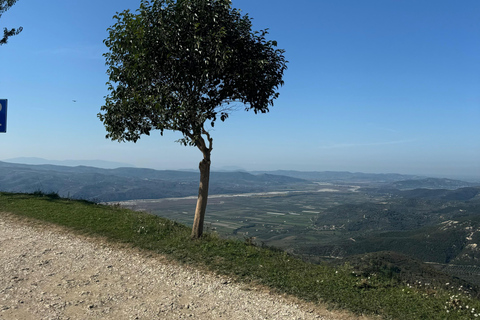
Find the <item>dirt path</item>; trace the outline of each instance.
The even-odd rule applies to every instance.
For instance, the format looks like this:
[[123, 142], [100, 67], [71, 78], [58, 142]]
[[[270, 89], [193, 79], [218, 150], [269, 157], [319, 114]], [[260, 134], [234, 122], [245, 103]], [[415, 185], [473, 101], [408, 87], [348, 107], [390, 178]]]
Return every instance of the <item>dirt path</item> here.
[[228, 279], [182, 266], [163, 257], [126, 246], [108, 243], [97, 238], [74, 235], [59, 227], [21, 220], [11, 215], [0, 213], [0, 319], [185, 319], [290, 319], [358, 319], [353, 316], [339, 312], [330, 312], [318, 306], [296, 301], [291, 298], [270, 294], [266, 290], [252, 289], [245, 285], [230, 282]]

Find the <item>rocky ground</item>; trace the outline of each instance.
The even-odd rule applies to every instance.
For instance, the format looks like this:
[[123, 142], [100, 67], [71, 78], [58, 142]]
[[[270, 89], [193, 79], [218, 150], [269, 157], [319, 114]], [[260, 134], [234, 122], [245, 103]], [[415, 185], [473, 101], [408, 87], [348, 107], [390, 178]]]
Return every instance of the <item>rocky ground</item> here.
[[178, 264], [162, 256], [139, 250], [125, 245], [113, 244], [101, 239], [76, 235], [60, 227], [20, 219], [10, 214], [0, 213], [0, 319], [185, 319], [290, 319], [359, 319], [345, 312], [329, 311], [321, 306], [301, 302], [293, 298], [271, 294], [268, 290], [233, 282], [226, 278]]

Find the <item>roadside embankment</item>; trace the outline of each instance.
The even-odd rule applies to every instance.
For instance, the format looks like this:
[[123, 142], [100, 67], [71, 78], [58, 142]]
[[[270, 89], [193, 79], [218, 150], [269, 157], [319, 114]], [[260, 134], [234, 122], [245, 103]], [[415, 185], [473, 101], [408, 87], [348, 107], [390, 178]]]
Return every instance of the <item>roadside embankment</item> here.
[[305, 303], [286, 297], [272, 294], [267, 291], [232, 282], [227, 278], [179, 264], [159, 255], [133, 248], [127, 245], [114, 244], [98, 238], [73, 234], [60, 227], [18, 218], [6, 213], [0, 213], [0, 319], [184, 319], [296, 319], [357, 319], [357, 317], [338, 311], [330, 311], [317, 305]]

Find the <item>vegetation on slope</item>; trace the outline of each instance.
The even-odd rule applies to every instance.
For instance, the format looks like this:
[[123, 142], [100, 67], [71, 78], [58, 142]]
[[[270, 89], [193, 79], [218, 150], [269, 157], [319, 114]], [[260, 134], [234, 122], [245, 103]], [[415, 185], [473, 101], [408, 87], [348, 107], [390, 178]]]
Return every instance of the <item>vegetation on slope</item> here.
[[[334, 250], [341, 251], [343, 257], [359, 254], [382, 251], [391, 251], [400, 252], [426, 262], [432, 262], [444, 264], [458, 264], [479, 266], [480, 256], [477, 246], [480, 240], [480, 204], [477, 193], [480, 188], [466, 188], [449, 191], [450, 195], [457, 194], [471, 190], [475, 191], [469, 200], [454, 200], [415, 198], [394, 198], [383, 201], [341, 204], [327, 209], [313, 220], [314, 226], [318, 229], [333, 229], [335, 225], [335, 231], [339, 236], [330, 243], [318, 243], [309, 247], [302, 248], [304, 253], [312, 255], [328, 255]], [[477, 279], [476, 284], [480, 284]]]
[[75, 201], [61, 198], [56, 194], [46, 195], [38, 191], [36, 194], [22, 194], [0, 193], [0, 212], [7, 212], [64, 226], [70, 228], [76, 232], [105, 237], [113, 241], [128, 243], [141, 248], [165, 254], [184, 263], [193, 264], [247, 283], [269, 286], [274, 292], [291, 294], [308, 301], [331, 303], [332, 307], [345, 308], [358, 313], [371, 314], [378, 314], [388, 319], [466, 319], [480, 317], [480, 301], [461, 288], [439, 287], [423, 283], [405, 283], [387, 272], [358, 271], [349, 265], [330, 266], [310, 264], [279, 250], [255, 246], [250, 241], [224, 240], [213, 234], [206, 234], [201, 240], [190, 240], [190, 228], [166, 219], [117, 207], [100, 205], [85, 201]]
[[[40, 190], [47, 193], [55, 192], [64, 197], [91, 200], [96, 202], [121, 201], [132, 199], [153, 199], [175, 197], [195, 196], [198, 194], [199, 178], [198, 172], [190, 172], [133, 168], [103, 169], [83, 166], [73, 167], [50, 165], [29, 165], [0, 162], [0, 191], [28, 193]], [[255, 175], [244, 172], [212, 172], [210, 194], [224, 194], [275, 191], [296, 188], [304, 188], [309, 183], [300, 179], [283, 176], [264, 174]]]

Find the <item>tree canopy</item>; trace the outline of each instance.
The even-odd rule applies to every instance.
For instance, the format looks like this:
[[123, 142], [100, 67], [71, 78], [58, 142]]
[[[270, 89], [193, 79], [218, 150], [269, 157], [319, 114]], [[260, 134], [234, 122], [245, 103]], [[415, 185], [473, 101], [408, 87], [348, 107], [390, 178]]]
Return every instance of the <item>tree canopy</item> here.
[[[232, 7], [230, 0], [161, 0], [149, 1], [143, 0], [135, 14], [127, 10], [113, 16], [118, 21], [108, 29], [110, 35], [104, 42], [110, 51], [105, 55], [109, 78], [108, 84], [109, 94], [99, 116], [107, 131], [107, 138], [120, 141], [136, 141], [144, 134], [149, 135], [151, 130], [158, 129], [162, 135], [165, 130], [180, 131], [183, 135], [181, 143], [198, 147], [205, 157], [200, 164], [201, 179], [208, 177], [212, 139], [208, 131], [209, 126], [213, 127], [217, 120], [226, 121], [232, 109], [228, 106], [233, 103], [242, 103], [246, 110], [263, 113], [267, 112], [279, 94], [277, 90], [283, 83], [283, 74], [286, 69], [284, 50], [276, 49], [277, 43], [266, 39], [267, 30], [253, 31], [251, 19]], [[208, 189], [208, 178], [203, 189]]]
[[[16, 35], [18, 35], [23, 29], [24, 28], [20, 27], [16, 29], [14, 28], [10, 29], [4, 28], [3, 33], [3, 38], [0, 39], [0, 45], [6, 44], [8, 40], [9, 37]], [[12, 6], [16, 3], [17, 0], [0, 0], [0, 19], [4, 12], [5, 12]]]

